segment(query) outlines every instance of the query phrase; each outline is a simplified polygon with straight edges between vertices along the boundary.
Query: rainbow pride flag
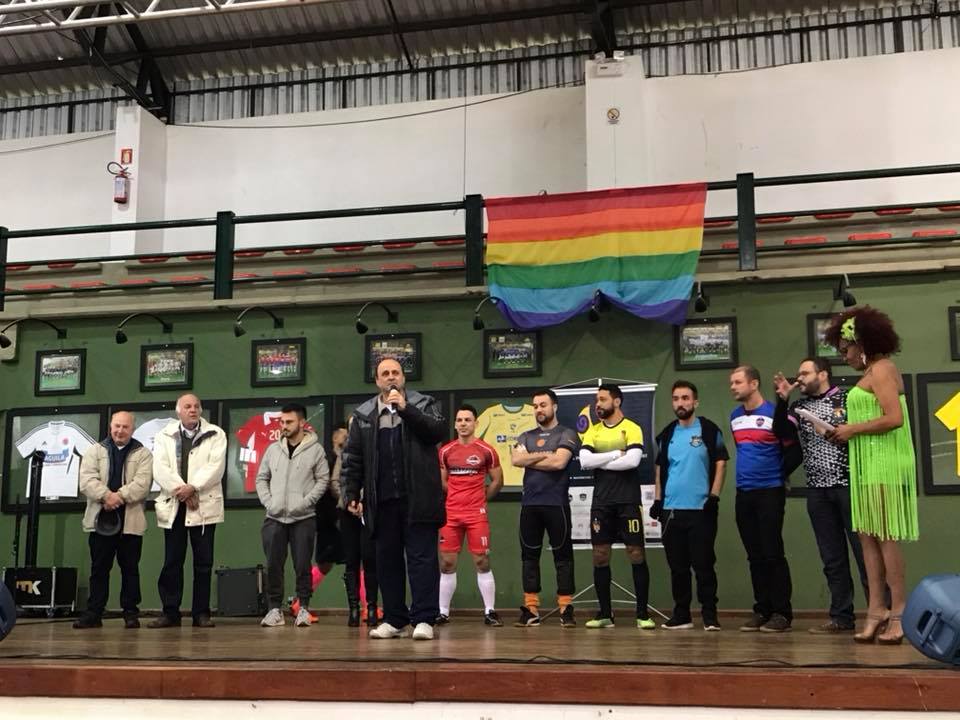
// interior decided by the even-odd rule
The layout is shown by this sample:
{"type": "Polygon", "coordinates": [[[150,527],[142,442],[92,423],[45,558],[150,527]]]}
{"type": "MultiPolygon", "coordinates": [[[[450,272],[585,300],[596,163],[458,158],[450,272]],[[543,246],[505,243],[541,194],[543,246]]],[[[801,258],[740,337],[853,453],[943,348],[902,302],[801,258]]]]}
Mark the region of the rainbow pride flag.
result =
{"type": "Polygon", "coordinates": [[[513,328],[530,329],[558,324],[590,308],[598,291],[611,303],[640,317],[675,324],[684,323],[702,243],[706,184],[701,183],[550,195],[492,199],[486,201],[488,224],[486,256],[490,293],[513,328]]]}

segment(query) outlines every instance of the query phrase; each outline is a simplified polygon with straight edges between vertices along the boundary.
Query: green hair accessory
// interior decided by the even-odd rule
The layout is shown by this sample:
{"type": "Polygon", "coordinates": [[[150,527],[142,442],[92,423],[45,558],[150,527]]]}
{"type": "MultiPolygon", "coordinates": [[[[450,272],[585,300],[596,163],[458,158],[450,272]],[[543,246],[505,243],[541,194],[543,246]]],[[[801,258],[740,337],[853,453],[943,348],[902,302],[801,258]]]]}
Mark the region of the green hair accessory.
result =
{"type": "Polygon", "coordinates": [[[847,341],[856,342],[857,338],[855,328],[855,317],[850,317],[841,325],[840,334],[841,338],[847,341]]]}

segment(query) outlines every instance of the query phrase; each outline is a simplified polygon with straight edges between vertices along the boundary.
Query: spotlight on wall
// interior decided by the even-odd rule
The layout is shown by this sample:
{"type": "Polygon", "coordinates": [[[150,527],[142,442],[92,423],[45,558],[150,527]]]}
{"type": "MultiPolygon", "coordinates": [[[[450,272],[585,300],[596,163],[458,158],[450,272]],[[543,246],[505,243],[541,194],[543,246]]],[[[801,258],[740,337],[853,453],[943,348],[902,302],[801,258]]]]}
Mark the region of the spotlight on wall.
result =
{"type": "Polygon", "coordinates": [[[480,301],[476,307],[475,306],[473,321],[473,329],[476,331],[480,331],[484,329],[485,325],[479,314],[481,307],[488,302],[494,305],[499,304],[499,299],[489,296],[480,301]]]}
{"type": "Polygon", "coordinates": [[[55,330],[58,339],[65,339],[67,336],[67,330],[59,327],[48,321],[37,318],[23,318],[12,322],[5,326],[0,332],[0,348],[7,349],[13,344],[11,340],[5,333],[12,327],[29,320],[42,323],[55,330]]]}
{"type": "Polygon", "coordinates": [[[843,274],[839,280],[838,285],[834,288],[833,295],[833,300],[842,300],[843,306],[847,308],[855,306],[857,303],[855,296],[849,291],[850,287],[850,282],[847,274],[843,274]]]}
{"type": "Polygon", "coordinates": [[[596,290],[594,294],[592,303],[588,315],[589,321],[595,323],[599,321],[601,317],[601,313],[606,312],[609,308],[609,302],[600,290],[596,290]]]}
{"type": "Polygon", "coordinates": [[[242,327],[242,321],[245,315],[251,311],[255,310],[259,310],[269,315],[273,319],[273,329],[280,329],[284,327],[284,320],[265,307],[261,306],[251,306],[241,311],[235,320],[233,328],[234,335],[238,338],[246,334],[246,330],[242,327]]]}
{"type": "Polygon", "coordinates": [[[368,325],[362,321],[362,316],[365,310],[371,305],[376,305],[381,307],[387,312],[387,323],[397,323],[399,320],[399,314],[391,310],[388,306],[383,303],[374,301],[371,301],[364,304],[356,316],[355,327],[358,334],[365,334],[369,329],[368,325]]]}
{"type": "Polygon", "coordinates": [[[702,283],[698,282],[697,285],[697,292],[695,298],[694,308],[697,313],[703,313],[707,311],[709,307],[709,300],[702,287],[702,283]]]}
{"type": "Polygon", "coordinates": [[[122,328],[131,320],[139,316],[147,316],[153,318],[161,324],[163,332],[167,334],[172,333],[173,325],[155,314],[146,312],[137,312],[127,316],[118,324],[115,335],[115,340],[117,344],[123,344],[127,342],[128,338],[122,328]]]}

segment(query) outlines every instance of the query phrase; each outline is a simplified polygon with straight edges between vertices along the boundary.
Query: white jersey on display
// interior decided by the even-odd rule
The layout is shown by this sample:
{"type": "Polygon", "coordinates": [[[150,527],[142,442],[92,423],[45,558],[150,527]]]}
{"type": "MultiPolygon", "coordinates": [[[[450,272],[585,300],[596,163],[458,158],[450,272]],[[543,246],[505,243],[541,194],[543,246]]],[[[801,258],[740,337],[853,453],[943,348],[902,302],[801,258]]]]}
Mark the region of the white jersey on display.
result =
{"type": "MultiPolygon", "coordinates": [[[[133,438],[139,442],[153,454],[156,435],[171,422],[176,421],[178,418],[155,418],[147,421],[138,426],[133,433],[133,438]]],[[[159,492],[161,488],[154,479],[151,486],[151,492],[159,492]]]]}
{"type": "MultiPolygon", "coordinates": [[[[40,450],[46,452],[41,481],[41,497],[49,498],[64,497],[77,497],[80,461],[82,453],[96,442],[81,427],[69,421],[55,420],[34,427],[15,442],[16,447],[21,456],[26,459],[35,451],[40,450]]],[[[30,473],[28,469],[25,496],[29,497],[30,473]]]]}

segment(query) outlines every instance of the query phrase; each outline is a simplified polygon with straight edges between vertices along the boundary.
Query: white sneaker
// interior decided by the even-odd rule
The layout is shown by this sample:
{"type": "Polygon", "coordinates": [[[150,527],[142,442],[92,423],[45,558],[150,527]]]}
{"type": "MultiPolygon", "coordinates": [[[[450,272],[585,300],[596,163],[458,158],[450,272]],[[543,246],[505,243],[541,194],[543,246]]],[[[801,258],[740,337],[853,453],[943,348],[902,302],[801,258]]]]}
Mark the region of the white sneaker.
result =
{"type": "Polygon", "coordinates": [[[413,632],[412,636],[414,640],[434,640],[434,628],[427,623],[422,622],[417,624],[413,632]]]}
{"type": "Polygon", "coordinates": [[[309,627],[312,623],[310,614],[306,607],[301,606],[294,623],[296,627],[309,627]]]}
{"type": "Polygon", "coordinates": [[[282,612],[278,607],[270,610],[267,614],[261,621],[261,625],[265,627],[270,627],[283,626],[285,622],[282,612]]]}
{"type": "Polygon", "coordinates": [[[406,630],[396,628],[388,623],[384,622],[369,631],[369,637],[376,639],[390,639],[400,637],[404,637],[406,634],[406,630]]]}

